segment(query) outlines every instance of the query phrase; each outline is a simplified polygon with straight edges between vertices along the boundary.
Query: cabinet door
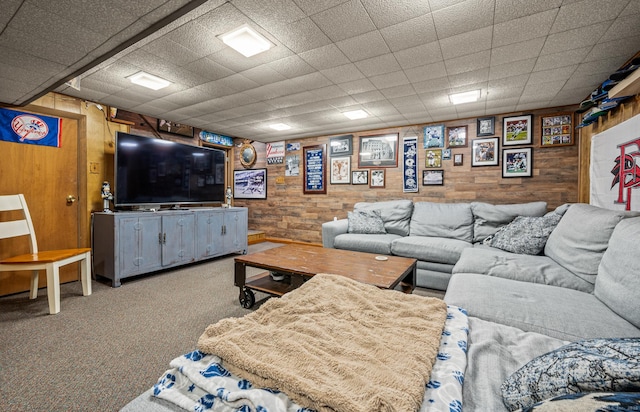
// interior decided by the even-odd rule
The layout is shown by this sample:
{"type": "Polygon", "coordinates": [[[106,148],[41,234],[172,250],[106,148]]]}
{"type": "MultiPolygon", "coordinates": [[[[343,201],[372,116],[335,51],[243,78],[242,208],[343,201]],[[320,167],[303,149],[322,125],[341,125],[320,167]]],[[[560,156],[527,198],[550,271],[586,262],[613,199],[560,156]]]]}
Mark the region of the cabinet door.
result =
{"type": "Polygon", "coordinates": [[[133,216],[131,217],[122,217],[118,219],[120,267],[120,278],[125,277],[130,275],[143,273],[159,269],[161,260],[161,245],[159,241],[159,237],[161,232],[161,218],[157,216],[139,217],[133,216]]]}
{"type": "Polygon", "coordinates": [[[247,252],[248,233],[247,210],[244,209],[229,210],[225,211],[225,254],[238,252],[245,253],[247,252]]]}
{"type": "Polygon", "coordinates": [[[194,214],[186,214],[168,215],[162,217],[162,266],[172,266],[185,263],[193,262],[195,259],[195,219],[194,214]]]}
{"type": "Polygon", "coordinates": [[[197,255],[198,259],[202,259],[217,256],[224,254],[223,245],[223,213],[220,211],[199,211],[196,218],[197,222],[196,236],[197,240],[197,255]]]}

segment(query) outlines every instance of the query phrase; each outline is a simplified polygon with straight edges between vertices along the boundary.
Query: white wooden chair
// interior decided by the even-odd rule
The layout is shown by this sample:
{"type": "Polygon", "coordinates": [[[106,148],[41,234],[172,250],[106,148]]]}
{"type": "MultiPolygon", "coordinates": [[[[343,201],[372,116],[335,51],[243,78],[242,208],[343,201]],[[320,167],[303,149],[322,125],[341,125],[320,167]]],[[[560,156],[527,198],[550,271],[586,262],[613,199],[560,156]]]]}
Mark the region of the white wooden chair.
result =
{"type": "Polygon", "coordinates": [[[38,294],[38,279],[40,270],[45,270],[47,278],[47,291],[50,315],[60,312],[60,291],[59,268],[75,262],[80,262],[82,287],[84,296],[92,294],[90,272],[91,248],[84,248],[44,251],[38,251],[35,233],[29,211],[23,194],[0,196],[0,212],[20,210],[24,213],[22,219],[0,222],[0,239],[22,236],[30,236],[30,253],[6,258],[0,260],[0,271],[33,271],[30,289],[30,299],[36,299],[38,294]]]}

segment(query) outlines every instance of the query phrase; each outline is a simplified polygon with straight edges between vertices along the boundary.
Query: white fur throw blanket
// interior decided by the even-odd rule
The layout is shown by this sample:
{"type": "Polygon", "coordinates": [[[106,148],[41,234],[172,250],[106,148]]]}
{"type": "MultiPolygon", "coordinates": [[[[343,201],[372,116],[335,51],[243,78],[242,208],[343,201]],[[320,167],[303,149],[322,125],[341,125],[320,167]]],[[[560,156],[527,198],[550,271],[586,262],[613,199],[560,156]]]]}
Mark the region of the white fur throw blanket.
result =
{"type": "Polygon", "coordinates": [[[438,350],[442,331],[447,314],[446,304],[439,299],[404,294],[398,291],[384,290],[337,275],[319,274],[295,290],[277,299],[270,299],[254,312],[240,318],[228,318],[208,327],[198,340],[198,350],[220,356],[224,368],[257,386],[280,390],[300,405],[322,411],[418,411],[438,350]]]}

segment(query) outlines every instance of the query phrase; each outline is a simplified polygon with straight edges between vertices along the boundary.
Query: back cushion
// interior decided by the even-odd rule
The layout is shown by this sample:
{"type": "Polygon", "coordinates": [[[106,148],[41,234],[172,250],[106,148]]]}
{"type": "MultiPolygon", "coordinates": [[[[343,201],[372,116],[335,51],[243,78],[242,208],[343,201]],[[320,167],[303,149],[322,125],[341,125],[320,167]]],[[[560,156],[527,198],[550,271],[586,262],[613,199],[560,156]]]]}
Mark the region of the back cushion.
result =
{"type": "Polygon", "coordinates": [[[411,218],[413,207],[412,201],[408,200],[390,200],[392,201],[372,202],[359,202],[354,205],[354,211],[359,210],[378,210],[384,223],[384,226],[387,233],[395,234],[403,236],[407,236],[409,233],[409,223],[411,218]]]}
{"type": "Polygon", "coordinates": [[[603,256],[599,266],[595,284],[594,295],[615,312],[640,329],[640,217],[622,220],[615,228],[609,242],[609,246],[603,256]]]}
{"type": "Polygon", "coordinates": [[[499,228],[508,224],[518,216],[529,216],[534,217],[543,216],[547,210],[547,203],[543,201],[518,204],[495,205],[481,202],[471,202],[471,208],[474,220],[473,242],[480,242],[497,232],[499,228]]]}
{"type": "Polygon", "coordinates": [[[544,254],[578,276],[594,285],[600,262],[609,242],[612,233],[615,227],[624,217],[629,215],[624,212],[605,209],[582,203],[571,205],[549,237],[544,250],[544,254]]]}
{"type": "Polygon", "coordinates": [[[415,202],[410,225],[410,236],[424,236],[441,237],[462,240],[468,242],[472,242],[473,234],[473,217],[469,203],[449,203],[415,202]]]}

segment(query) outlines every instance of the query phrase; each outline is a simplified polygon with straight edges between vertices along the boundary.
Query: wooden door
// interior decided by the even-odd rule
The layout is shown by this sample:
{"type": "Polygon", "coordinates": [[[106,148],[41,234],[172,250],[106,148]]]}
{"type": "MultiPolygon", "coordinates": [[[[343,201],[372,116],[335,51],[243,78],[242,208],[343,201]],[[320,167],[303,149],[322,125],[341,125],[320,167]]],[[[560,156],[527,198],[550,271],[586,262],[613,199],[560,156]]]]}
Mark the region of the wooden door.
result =
{"type": "MultiPolygon", "coordinates": [[[[78,119],[62,118],[61,148],[0,141],[0,194],[24,193],[34,225],[39,250],[74,248],[79,247],[79,201],[67,204],[67,196],[79,197],[78,172],[78,119]]],[[[0,272],[0,295],[4,295],[28,290],[31,272],[0,272]]],[[[0,240],[0,258],[30,252],[26,237],[22,239],[10,239],[0,240]]],[[[66,282],[78,279],[78,265],[69,265],[60,270],[60,282],[66,282]]],[[[46,276],[41,272],[39,279],[39,287],[46,286],[46,276]]]]}

